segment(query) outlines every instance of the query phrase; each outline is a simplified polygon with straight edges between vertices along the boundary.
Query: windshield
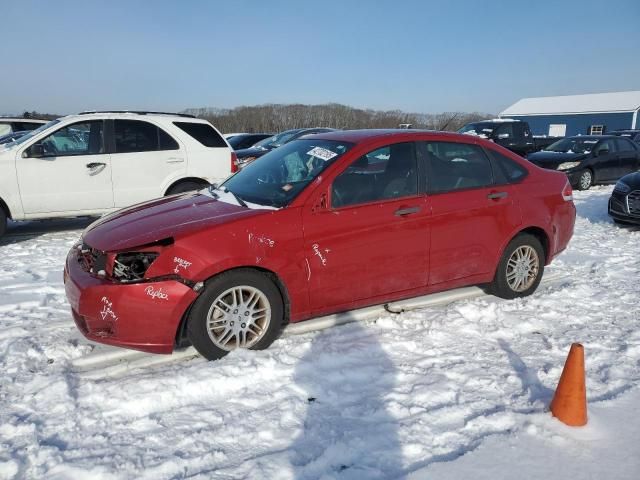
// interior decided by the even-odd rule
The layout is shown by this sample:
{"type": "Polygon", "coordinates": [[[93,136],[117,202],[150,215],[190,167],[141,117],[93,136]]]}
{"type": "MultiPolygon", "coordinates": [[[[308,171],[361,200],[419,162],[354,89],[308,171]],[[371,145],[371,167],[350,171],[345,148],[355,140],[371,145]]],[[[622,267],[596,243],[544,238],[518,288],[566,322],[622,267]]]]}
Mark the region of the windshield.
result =
{"type": "Polygon", "coordinates": [[[480,122],[476,123],[471,123],[466,125],[459,130],[458,133],[463,133],[480,136],[489,137],[497,127],[498,125],[494,123],[486,122],[480,122]]]}
{"type": "Polygon", "coordinates": [[[44,124],[38,128],[30,131],[24,135],[17,139],[7,145],[8,148],[12,148],[25,142],[32,138],[36,135],[45,130],[55,125],[61,121],[56,119],[44,124]]]}
{"type": "Polygon", "coordinates": [[[598,141],[597,139],[589,138],[565,138],[554,143],[543,149],[547,151],[563,153],[589,153],[598,141]]]}
{"type": "Polygon", "coordinates": [[[252,148],[272,149],[278,147],[282,145],[292,138],[300,130],[288,130],[267,138],[255,144],[252,148]]]}
{"type": "Polygon", "coordinates": [[[245,201],[257,204],[281,208],[287,205],[310,183],[323,171],[351,148],[352,144],[338,141],[305,139],[293,141],[268,153],[251,163],[224,182],[222,186],[245,201]]]}

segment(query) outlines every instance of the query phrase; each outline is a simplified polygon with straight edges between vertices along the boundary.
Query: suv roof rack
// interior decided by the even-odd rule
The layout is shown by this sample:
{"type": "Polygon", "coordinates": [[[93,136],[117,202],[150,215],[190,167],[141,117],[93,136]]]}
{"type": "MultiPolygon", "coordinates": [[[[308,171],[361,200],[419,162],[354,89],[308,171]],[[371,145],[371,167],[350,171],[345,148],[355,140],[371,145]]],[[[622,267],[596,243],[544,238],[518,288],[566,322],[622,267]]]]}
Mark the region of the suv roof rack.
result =
{"type": "Polygon", "coordinates": [[[194,115],[190,114],[169,112],[145,111],[123,110],[103,110],[97,111],[83,111],[78,113],[78,115],[82,115],[98,113],[131,113],[141,115],[171,115],[188,118],[198,118],[194,115]]]}

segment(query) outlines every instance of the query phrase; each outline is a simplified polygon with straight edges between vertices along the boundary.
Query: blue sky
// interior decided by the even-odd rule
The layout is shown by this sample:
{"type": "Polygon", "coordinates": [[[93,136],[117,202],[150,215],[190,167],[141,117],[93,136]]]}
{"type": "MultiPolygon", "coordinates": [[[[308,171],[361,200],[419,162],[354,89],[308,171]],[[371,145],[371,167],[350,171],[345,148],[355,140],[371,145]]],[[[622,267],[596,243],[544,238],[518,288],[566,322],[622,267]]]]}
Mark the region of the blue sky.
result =
{"type": "Polygon", "coordinates": [[[54,1],[4,2],[1,6],[2,37],[0,79],[0,113],[14,113],[29,109],[64,114],[86,109],[139,109],[172,110],[203,106],[226,107],[267,103],[316,103],[337,102],[360,107],[403,110],[415,112],[476,111],[496,113],[522,97],[640,89],[640,62],[637,55],[640,36],[640,1],[605,1],[415,1],[361,0],[285,1],[281,0],[191,1],[54,1]]]}

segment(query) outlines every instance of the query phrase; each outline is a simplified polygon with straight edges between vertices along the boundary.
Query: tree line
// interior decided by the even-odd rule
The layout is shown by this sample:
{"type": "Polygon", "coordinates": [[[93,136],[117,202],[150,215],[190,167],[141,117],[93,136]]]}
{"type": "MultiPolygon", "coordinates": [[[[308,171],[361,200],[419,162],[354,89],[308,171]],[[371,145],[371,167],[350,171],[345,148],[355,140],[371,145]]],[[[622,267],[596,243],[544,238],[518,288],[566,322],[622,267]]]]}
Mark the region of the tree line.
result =
{"type": "Polygon", "coordinates": [[[320,105],[288,104],[269,104],[253,106],[242,106],[231,109],[207,108],[191,108],[183,112],[209,121],[224,133],[237,132],[277,132],[293,128],[328,127],[343,129],[378,128],[395,128],[408,125],[412,128],[453,131],[457,130],[467,123],[492,117],[486,113],[445,112],[434,114],[409,113],[398,110],[385,111],[369,109],[361,109],[339,104],[331,103],[320,105]]]}
{"type": "MultiPolygon", "coordinates": [[[[475,112],[444,112],[435,114],[409,113],[398,110],[386,110],[361,109],[335,103],[318,105],[290,104],[270,104],[251,106],[242,106],[231,109],[209,108],[191,108],[182,112],[208,120],[222,132],[278,132],[289,129],[315,127],[329,127],[343,129],[376,128],[396,128],[409,125],[413,128],[434,130],[455,131],[470,122],[492,117],[491,114],[475,112]]],[[[59,117],[54,114],[24,111],[23,117],[49,120],[59,117]]]]}

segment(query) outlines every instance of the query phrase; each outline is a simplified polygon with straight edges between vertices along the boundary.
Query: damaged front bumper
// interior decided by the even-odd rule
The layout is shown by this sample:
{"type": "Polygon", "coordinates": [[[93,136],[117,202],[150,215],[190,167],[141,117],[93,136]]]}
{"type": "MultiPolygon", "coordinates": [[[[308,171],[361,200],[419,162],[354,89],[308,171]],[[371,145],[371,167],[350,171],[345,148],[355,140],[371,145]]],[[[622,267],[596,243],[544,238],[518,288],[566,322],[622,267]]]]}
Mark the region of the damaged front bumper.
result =
{"type": "Polygon", "coordinates": [[[193,288],[175,279],[152,280],[138,283],[120,283],[101,278],[85,270],[79,257],[80,253],[77,248],[73,248],[68,254],[65,267],[64,280],[66,293],[76,325],[86,338],[96,342],[154,353],[169,353],[173,351],[177,329],[184,314],[198,295],[193,288]]]}

